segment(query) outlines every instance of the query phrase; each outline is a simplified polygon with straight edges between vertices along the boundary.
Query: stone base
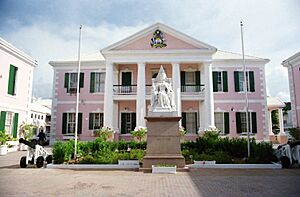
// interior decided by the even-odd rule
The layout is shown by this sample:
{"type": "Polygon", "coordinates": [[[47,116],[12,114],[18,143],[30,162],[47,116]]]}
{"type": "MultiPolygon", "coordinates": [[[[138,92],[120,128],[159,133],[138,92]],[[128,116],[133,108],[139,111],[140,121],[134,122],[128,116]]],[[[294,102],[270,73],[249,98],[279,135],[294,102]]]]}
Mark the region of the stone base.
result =
{"type": "Polygon", "coordinates": [[[184,168],[185,164],[185,161],[183,156],[181,155],[146,155],[143,159],[143,168],[150,168],[153,166],[151,165],[162,164],[173,164],[177,166],[179,168],[184,168]]]}
{"type": "Polygon", "coordinates": [[[175,164],[178,168],[182,168],[185,166],[185,162],[184,158],[181,153],[180,141],[179,126],[179,121],[182,117],[144,117],[147,121],[146,124],[148,132],[147,133],[147,148],[145,157],[143,159],[143,168],[151,168],[152,165],[161,164],[175,164]]]}

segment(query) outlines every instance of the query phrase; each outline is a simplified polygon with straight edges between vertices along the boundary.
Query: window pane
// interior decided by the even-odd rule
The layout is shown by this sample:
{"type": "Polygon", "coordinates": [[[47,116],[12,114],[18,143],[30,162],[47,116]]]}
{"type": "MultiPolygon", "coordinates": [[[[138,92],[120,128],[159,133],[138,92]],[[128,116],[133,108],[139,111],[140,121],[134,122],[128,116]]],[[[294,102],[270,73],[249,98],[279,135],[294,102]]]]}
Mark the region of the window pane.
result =
{"type": "Polygon", "coordinates": [[[196,117],[194,112],[191,113],[187,112],[186,115],[186,129],[187,133],[196,133],[197,128],[196,127],[196,117]]]}
{"type": "Polygon", "coordinates": [[[70,73],[70,77],[69,80],[70,80],[69,83],[70,81],[69,87],[72,88],[76,88],[77,86],[77,73],[70,73]]]}
{"type": "Polygon", "coordinates": [[[191,85],[195,85],[196,81],[195,83],[195,72],[185,72],[185,83],[191,85]]]}
{"type": "Polygon", "coordinates": [[[224,117],[223,119],[224,115],[223,112],[215,112],[215,126],[222,132],[224,132],[224,117]]]}
{"type": "Polygon", "coordinates": [[[222,77],[222,72],[217,72],[218,74],[217,83],[218,87],[218,91],[223,91],[222,77]]]}

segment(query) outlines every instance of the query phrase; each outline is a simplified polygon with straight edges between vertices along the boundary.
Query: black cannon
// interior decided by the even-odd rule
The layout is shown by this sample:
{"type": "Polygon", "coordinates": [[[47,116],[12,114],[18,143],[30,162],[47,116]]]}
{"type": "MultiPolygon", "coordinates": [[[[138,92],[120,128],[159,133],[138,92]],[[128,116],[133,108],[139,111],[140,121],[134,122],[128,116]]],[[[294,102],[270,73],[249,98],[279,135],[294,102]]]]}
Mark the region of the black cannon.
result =
{"type": "Polygon", "coordinates": [[[30,141],[28,141],[20,137],[19,142],[24,144],[28,146],[27,155],[28,156],[25,156],[21,157],[20,162],[20,167],[22,168],[26,168],[28,164],[36,165],[38,167],[36,168],[41,168],[44,164],[46,160],[47,164],[51,163],[52,161],[52,155],[49,154],[43,147],[44,146],[39,145],[38,141],[34,139],[30,141]]]}

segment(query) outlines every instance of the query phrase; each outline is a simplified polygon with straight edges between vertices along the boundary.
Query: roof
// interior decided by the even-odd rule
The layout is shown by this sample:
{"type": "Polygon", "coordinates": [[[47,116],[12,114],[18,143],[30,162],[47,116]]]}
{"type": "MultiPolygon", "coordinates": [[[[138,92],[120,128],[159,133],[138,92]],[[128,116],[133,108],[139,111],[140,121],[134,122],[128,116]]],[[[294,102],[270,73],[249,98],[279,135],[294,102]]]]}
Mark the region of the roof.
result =
{"type": "Polygon", "coordinates": [[[51,109],[48,108],[44,106],[37,103],[31,103],[29,109],[30,107],[30,111],[31,111],[47,114],[51,114],[51,109]]]}
{"type": "Polygon", "coordinates": [[[267,103],[268,109],[272,109],[272,110],[274,109],[283,108],[285,107],[285,103],[280,99],[277,97],[267,97],[267,103]]]}
{"type": "Polygon", "coordinates": [[[0,49],[7,52],[16,57],[22,60],[33,66],[36,66],[38,63],[38,61],[34,59],[25,53],[14,46],[10,43],[0,37],[0,49]]]}
{"type": "MultiPolygon", "coordinates": [[[[213,57],[212,55],[213,60],[232,60],[243,59],[243,58],[242,54],[238,53],[231,52],[219,50],[214,54],[213,53],[213,57]]],[[[245,59],[250,60],[256,60],[265,61],[269,61],[269,59],[262,58],[248,55],[245,55],[245,59]]]]}
{"type": "MultiPolygon", "coordinates": [[[[100,52],[96,52],[98,53],[86,54],[82,54],[81,57],[81,62],[90,62],[101,61],[105,61],[104,57],[103,56],[100,52]]],[[[78,62],[78,57],[73,57],[64,59],[52,61],[49,62],[50,66],[51,65],[55,63],[67,63],[65,62],[73,63],[78,62]]]]}
{"type": "Polygon", "coordinates": [[[284,66],[288,66],[288,64],[297,65],[295,64],[300,63],[300,52],[297,52],[297,53],[287,59],[282,62],[283,67],[284,66]]]}

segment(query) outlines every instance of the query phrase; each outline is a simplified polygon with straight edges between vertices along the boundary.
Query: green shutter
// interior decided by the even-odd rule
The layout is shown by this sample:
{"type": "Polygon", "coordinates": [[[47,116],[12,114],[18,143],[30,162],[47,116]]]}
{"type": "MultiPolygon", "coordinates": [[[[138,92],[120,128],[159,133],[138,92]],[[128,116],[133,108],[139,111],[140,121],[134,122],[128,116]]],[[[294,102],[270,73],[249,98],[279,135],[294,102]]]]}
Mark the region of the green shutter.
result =
{"type": "Polygon", "coordinates": [[[18,129],[18,118],[19,114],[17,113],[14,114],[13,127],[13,137],[16,138],[17,137],[18,129]]]}
{"type": "Polygon", "coordinates": [[[196,83],[196,92],[198,92],[202,89],[201,88],[200,84],[201,85],[200,71],[197,71],[195,72],[196,76],[195,75],[196,83]]]}
{"type": "Polygon", "coordinates": [[[4,131],[5,127],[6,115],[6,111],[1,111],[0,122],[0,131],[4,131]]]}
{"type": "Polygon", "coordinates": [[[135,113],[131,113],[131,117],[132,119],[131,124],[132,122],[131,127],[132,132],[135,128],[136,126],[136,113],[134,112],[135,113]]]}
{"type": "Polygon", "coordinates": [[[125,134],[126,133],[125,129],[126,131],[126,113],[121,113],[121,134],[125,134]]]}
{"type": "Polygon", "coordinates": [[[77,129],[78,127],[77,132],[78,134],[82,134],[82,113],[78,113],[78,123],[77,127],[78,125],[77,129]]]}
{"type": "Polygon", "coordinates": [[[94,113],[89,113],[89,130],[93,130],[94,128],[93,129],[94,123],[94,113]]]}
{"type": "Polygon", "coordinates": [[[67,113],[63,113],[62,122],[62,134],[66,134],[67,126],[67,116],[68,114],[67,113]]]}
{"type": "Polygon", "coordinates": [[[213,71],[212,73],[213,77],[213,92],[218,92],[218,72],[217,71],[213,71]]]}
{"type": "Polygon", "coordinates": [[[252,117],[252,133],[257,133],[257,125],[256,112],[253,112],[251,113],[252,117]]]}
{"type": "Polygon", "coordinates": [[[9,74],[8,87],[8,91],[7,93],[11,95],[15,95],[15,83],[16,75],[17,67],[16,67],[12,65],[10,65],[9,74]]]}
{"type": "Polygon", "coordinates": [[[63,87],[68,89],[69,85],[69,73],[65,73],[64,85],[65,86],[63,87]]]}
{"type": "Polygon", "coordinates": [[[234,78],[235,88],[235,92],[239,92],[240,91],[239,82],[239,71],[234,71],[234,78]]]}
{"type": "Polygon", "coordinates": [[[95,91],[94,92],[95,86],[95,72],[91,72],[90,77],[90,93],[94,93],[95,91]]]}
{"type": "Polygon", "coordinates": [[[83,88],[84,86],[84,73],[80,73],[80,79],[79,84],[79,88],[83,88]]]}
{"type": "Polygon", "coordinates": [[[223,92],[228,92],[228,84],[227,71],[223,71],[222,73],[223,83],[223,92]]]}
{"type": "Polygon", "coordinates": [[[236,112],[236,129],[237,133],[242,133],[241,128],[241,112],[236,112]]]}
{"type": "Polygon", "coordinates": [[[225,134],[229,134],[229,112],[224,112],[224,132],[225,134]]]}
{"type": "Polygon", "coordinates": [[[198,122],[197,116],[197,112],[194,112],[195,120],[195,125],[196,131],[195,129],[195,134],[197,134],[198,127],[197,120],[198,122]]]}
{"type": "Polygon", "coordinates": [[[250,92],[255,92],[255,86],[254,77],[254,73],[255,72],[251,71],[249,73],[250,89],[250,92]]]}
{"type": "Polygon", "coordinates": [[[185,71],[181,71],[181,86],[185,86],[185,71]]]}
{"type": "Polygon", "coordinates": [[[182,125],[186,130],[186,112],[182,112],[182,125]]]}

